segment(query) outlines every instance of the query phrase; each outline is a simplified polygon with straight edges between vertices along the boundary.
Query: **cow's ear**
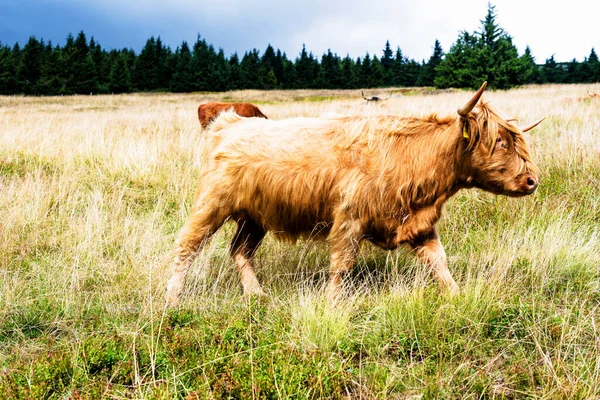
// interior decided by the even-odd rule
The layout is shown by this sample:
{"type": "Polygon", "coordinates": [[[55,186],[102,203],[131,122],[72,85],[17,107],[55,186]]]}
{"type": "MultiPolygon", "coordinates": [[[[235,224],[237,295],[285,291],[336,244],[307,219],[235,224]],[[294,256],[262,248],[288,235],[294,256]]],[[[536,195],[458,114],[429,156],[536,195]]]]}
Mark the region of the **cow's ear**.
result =
{"type": "Polygon", "coordinates": [[[462,130],[463,136],[465,139],[469,139],[470,138],[468,128],[468,123],[466,120],[463,124],[463,128],[462,130]]]}

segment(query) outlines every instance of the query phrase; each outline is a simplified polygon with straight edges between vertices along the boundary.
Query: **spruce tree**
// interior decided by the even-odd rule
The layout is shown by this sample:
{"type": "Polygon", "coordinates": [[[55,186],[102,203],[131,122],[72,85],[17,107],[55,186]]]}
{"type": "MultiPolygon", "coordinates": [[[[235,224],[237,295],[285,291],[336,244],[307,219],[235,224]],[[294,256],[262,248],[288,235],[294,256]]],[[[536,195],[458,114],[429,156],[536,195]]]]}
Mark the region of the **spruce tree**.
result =
{"type": "Polygon", "coordinates": [[[0,94],[13,94],[17,93],[17,87],[16,72],[18,64],[18,57],[20,54],[20,50],[17,43],[12,49],[8,46],[0,45],[0,94]]]}
{"type": "Polygon", "coordinates": [[[540,83],[541,78],[540,74],[539,69],[535,62],[535,58],[532,56],[530,47],[528,45],[525,50],[523,55],[519,58],[522,66],[522,70],[519,82],[521,84],[540,83]]]}
{"type": "Polygon", "coordinates": [[[260,60],[260,86],[266,90],[275,89],[279,83],[275,74],[275,70],[277,62],[277,57],[275,54],[275,49],[269,44],[260,60]]]}
{"type": "Polygon", "coordinates": [[[413,59],[411,59],[407,62],[406,69],[405,80],[404,85],[409,87],[416,86],[421,72],[421,65],[413,59]]]}
{"type": "Polygon", "coordinates": [[[287,89],[291,89],[297,87],[297,82],[296,67],[294,62],[288,59],[284,52],[282,56],[283,72],[283,88],[287,89]]]}
{"type": "Polygon", "coordinates": [[[219,50],[214,57],[209,78],[210,83],[209,90],[214,91],[225,91],[231,89],[230,82],[230,67],[228,62],[225,57],[223,49],[219,49],[219,50]]]}
{"type": "Polygon", "coordinates": [[[61,50],[59,46],[53,47],[51,43],[49,42],[46,47],[44,61],[41,70],[41,76],[36,90],[41,94],[48,95],[53,95],[58,94],[62,86],[62,82],[60,78],[61,73],[60,69],[61,63],[61,50]]]}
{"type": "Polygon", "coordinates": [[[496,19],[495,7],[488,3],[488,11],[486,17],[481,22],[481,30],[472,34],[463,31],[456,42],[435,71],[439,74],[434,80],[437,87],[465,87],[478,88],[483,81],[488,81],[488,86],[494,88],[508,88],[520,83],[523,65],[518,56],[518,51],[512,42],[512,38],[497,24],[496,19]]]}
{"type": "Polygon", "coordinates": [[[440,42],[436,38],[434,45],[433,53],[426,64],[423,65],[419,79],[418,84],[420,86],[433,86],[436,75],[436,69],[438,65],[442,62],[444,54],[440,42]]]}
{"type": "Polygon", "coordinates": [[[319,88],[333,89],[342,87],[341,75],[340,66],[340,61],[338,56],[334,54],[328,49],[327,53],[323,55],[321,59],[319,75],[318,80],[318,84],[319,88]]]}
{"type": "Polygon", "coordinates": [[[396,52],[391,68],[391,84],[394,86],[406,86],[407,78],[407,66],[408,60],[404,56],[399,46],[398,45],[396,52]]]}
{"type": "Polygon", "coordinates": [[[213,46],[207,42],[198,35],[197,39],[193,47],[193,51],[191,64],[191,68],[194,75],[192,86],[194,91],[209,91],[214,89],[215,85],[212,81],[215,76],[215,68],[218,68],[217,63],[217,54],[213,46]]]}
{"type": "Polygon", "coordinates": [[[95,75],[93,78],[96,83],[97,91],[104,94],[109,92],[108,84],[110,72],[112,65],[108,63],[106,59],[107,55],[105,51],[101,47],[99,43],[97,43],[93,37],[90,38],[89,49],[90,53],[94,67],[95,75]]]}
{"type": "Polygon", "coordinates": [[[589,74],[586,78],[586,82],[594,82],[592,83],[600,82],[600,62],[597,54],[596,53],[594,48],[592,48],[590,54],[587,59],[587,65],[589,69],[589,74]]]}
{"type": "Polygon", "coordinates": [[[542,69],[547,83],[565,83],[567,75],[566,72],[560,64],[558,64],[554,58],[554,54],[551,57],[547,59],[542,69]]]}
{"type": "Polygon", "coordinates": [[[175,92],[187,92],[191,91],[192,83],[194,76],[192,72],[191,65],[192,55],[188,43],[184,40],[181,45],[176,49],[175,56],[175,70],[171,82],[171,90],[175,92]]]}
{"type": "Polygon", "coordinates": [[[80,31],[74,43],[75,52],[74,57],[70,60],[74,63],[73,68],[73,73],[72,92],[79,94],[88,94],[97,90],[97,74],[95,64],[92,58],[84,31],[80,31]]]}
{"type": "Polygon", "coordinates": [[[31,36],[26,44],[23,48],[20,61],[16,72],[19,91],[25,94],[37,94],[37,85],[41,77],[44,51],[44,43],[39,41],[33,36],[31,36]]]}
{"type": "Polygon", "coordinates": [[[297,88],[315,88],[316,86],[319,70],[319,63],[312,54],[307,52],[304,43],[302,49],[300,56],[296,61],[296,68],[295,68],[297,80],[297,88]]]}
{"type": "Polygon", "coordinates": [[[435,86],[439,88],[458,87],[474,87],[483,82],[480,82],[483,72],[478,64],[473,62],[478,56],[476,49],[477,38],[465,31],[462,31],[457,40],[450,48],[444,59],[436,69],[436,76],[434,80],[435,86]]]}
{"type": "Polygon", "coordinates": [[[390,46],[389,39],[385,44],[382,57],[380,61],[383,69],[384,75],[384,84],[387,86],[392,86],[393,84],[392,67],[394,59],[394,54],[390,46]]]}
{"type": "Polygon", "coordinates": [[[275,73],[275,69],[280,69],[275,51],[271,45],[269,44],[260,60],[259,74],[260,76],[260,86],[264,89],[268,90],[278,88],[279,82],[275,73]]]}
{"type": "Polygon", "coordinates": [[[115,93],[129,93],[132,89],[131,76],[128,64],[127,55],[124,53],[120,53],[116,60],[111,68],[109,78],[109,88],[110,92],[115,93]]]}
{"type": "Polygon", "coordinates": [[[229,58],[230,82],[230,90],[238,90],[242,88],[242,74],[240,66],[240,62],[237,53],[235,53],[229,58]]]}
{"type": "Polygon", "coordinates": [[[373,88],[372,81],[372,71],[371,58],[368,52],[367,52],[364,57],[361,61],[360,66],[359,77],[358,75],[359,80],[359,84],[361,88],[373,88]]]}
{"type": "Polygon", "coordinates": [[[349,89],[354,89],[359,87],[357,80],[357,77],[355,71],[355,62],[351,59],[348,53],[345,58],[341,62],[341,70],[342,84],[342,88],[349,89]]]}
{"type": "Polygon", "coordinates": [[[140,53],[136,58],[135,62],[134,71],[132,78],[135,89],[142,91],[150,91],[158,89],[159,74],[156,50],[156,40],[153,36],[147,40],[147,41],[140,53]]]}
{"type": "Polygon", "coordinates": [[[245,53],[240,63],[242,87],[244,89],[260,89],[260,58],[258,49],[252,49],[254,50],[245,53]]]}
{"type": "Polygon", "coordinates": [[[371,68],[370,87],[381,87],[387,84],[385,80],[385,71],[380,61],[376,55],[374,55],[371,64],[371,68]]]}

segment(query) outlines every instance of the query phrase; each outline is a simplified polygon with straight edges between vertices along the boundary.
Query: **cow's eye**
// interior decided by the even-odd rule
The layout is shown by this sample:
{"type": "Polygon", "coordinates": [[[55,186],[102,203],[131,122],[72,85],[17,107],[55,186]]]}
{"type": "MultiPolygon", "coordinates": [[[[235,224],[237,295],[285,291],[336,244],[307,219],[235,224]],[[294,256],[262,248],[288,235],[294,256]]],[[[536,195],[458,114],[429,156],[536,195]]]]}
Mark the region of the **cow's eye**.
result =
{"type": "Polygon", "coordinates": [[[498,143],[502,141],[501,137],[499,137],[496,139],[496,143],[498,143]]]}

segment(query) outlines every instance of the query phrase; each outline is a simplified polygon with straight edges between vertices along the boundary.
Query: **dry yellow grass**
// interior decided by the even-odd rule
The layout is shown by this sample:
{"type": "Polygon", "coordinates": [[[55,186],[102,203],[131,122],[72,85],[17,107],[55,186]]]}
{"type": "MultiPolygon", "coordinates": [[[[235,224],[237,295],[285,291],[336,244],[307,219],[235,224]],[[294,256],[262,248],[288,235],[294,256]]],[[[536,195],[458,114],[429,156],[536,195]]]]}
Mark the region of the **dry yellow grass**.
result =
{"type": "Polygon", "coordinates": [[[198,176],[201,134],[195,110],[201,102],[215,100],[254,101],[271,119],[321,115],[454,113],[471,92],[414,90],[379,103],[366,103],[357,91],[248,91],[217,94],[92,96],[33,98],[0,96],[0,391],[11,397],[121,397],[172,398],[195,394],[201,397],[411,397],[493,397],[588,398],[600,395],[599,311],[600,281],[600,101],[577,99],[587,92],[600,92],[600,85],[528,86],[520,89],[486,93],[483,98],[523,124],[546,117],[528,138],[542,172],[541,186],[534,196],[521,199],[498,198],[475,190],[459,194],[449,203],[439,228],[449,256],[449,267],[464,291],[454,300],[439,296],[428,275],[406,250],[386,253],[364,245],[348,303],[331,309],[320,294],[329,258],[322,244],[305,242],[292,246],[268,239],[258,254],[258,275],[270,297],[258,303],[244,300],[226,248],[232,227],[225,227],[196,262],[181,309],[165,315],[163,297],[175,234],[187,216],[198,176]]]}

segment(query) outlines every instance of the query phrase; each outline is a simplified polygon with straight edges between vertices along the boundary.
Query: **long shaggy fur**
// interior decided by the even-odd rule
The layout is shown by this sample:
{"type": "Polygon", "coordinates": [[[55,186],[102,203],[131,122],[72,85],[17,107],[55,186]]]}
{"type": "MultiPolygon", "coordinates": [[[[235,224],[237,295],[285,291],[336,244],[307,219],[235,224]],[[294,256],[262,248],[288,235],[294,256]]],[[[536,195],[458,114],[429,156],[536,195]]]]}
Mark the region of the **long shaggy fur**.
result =
{"type": "Polygon", "coordinates": [[[231,249],[246,291],[260,291],[250,260],[265,233],[271,232],[280,237],[294,240],[302,235],[327,237],[332,250],[330,287],[334,292],[340,286],[339,273],[351,269],[360,240],[367,239],[385,249],[393,249],[405,242],[415,248],[418,256],[430,267],[441,284],[451,287],[457,286],[447,269],[445,256],[435,226],[441,215],[443,204],[461,188],[477,187],[499,194],[518,196],[530,193],[537,185],[535,170],[520,129],[501,117],[488,104],[482,104],[466,117],[439,117],[435,114],[423,118],[386,116],[329,118],[298,118],[276,121],[241,117],[232,111],[224,112],[214,121],[206,135],[206,158],[191,216],[180,233],[176,261],[176,273],[169,283],[170,301],[176,300],[192,256],[227,218],[238,222],[238,235],[251,245],[243,245],[234,237],[231,249]]]}

